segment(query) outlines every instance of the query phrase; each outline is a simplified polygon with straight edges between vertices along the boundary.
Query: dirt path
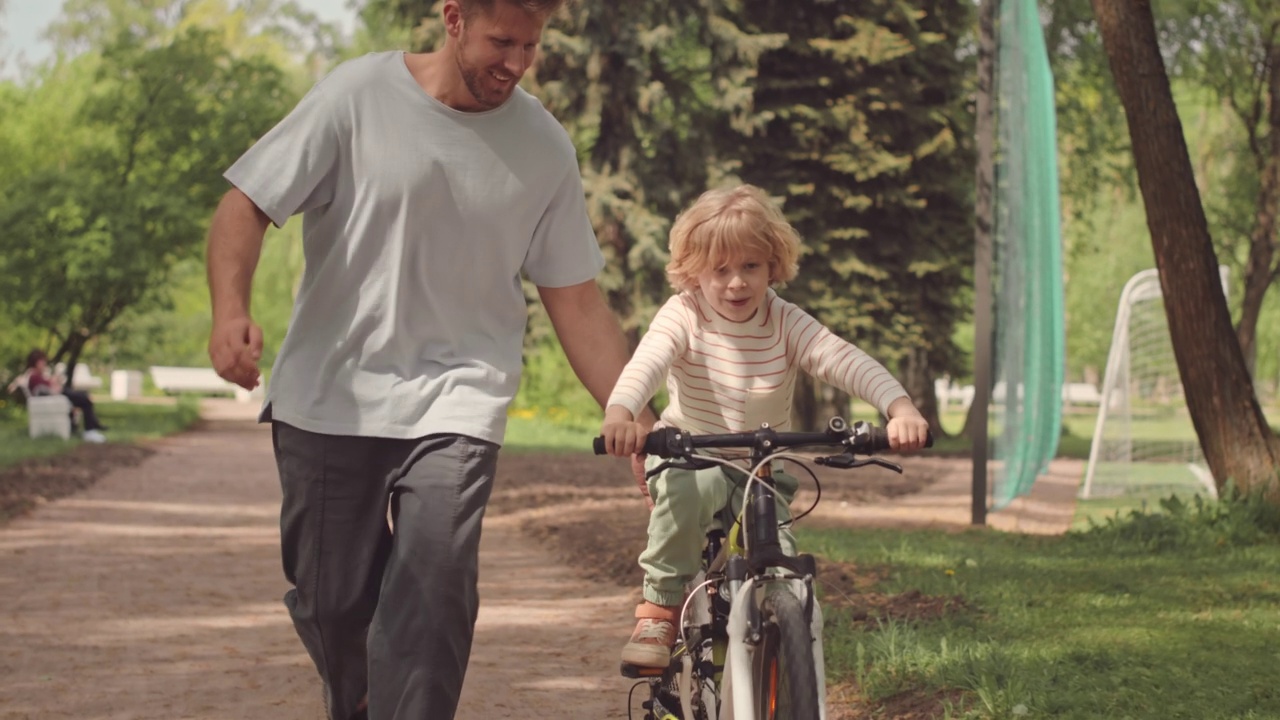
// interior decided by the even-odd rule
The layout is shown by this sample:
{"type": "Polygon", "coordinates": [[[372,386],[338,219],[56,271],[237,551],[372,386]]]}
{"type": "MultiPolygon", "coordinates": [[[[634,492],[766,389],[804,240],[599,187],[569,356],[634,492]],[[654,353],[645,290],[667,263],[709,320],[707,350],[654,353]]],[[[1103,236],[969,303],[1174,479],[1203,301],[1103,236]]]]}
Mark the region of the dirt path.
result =
{"type": "MultiPolygon", "coordinates": [[[[83,492],[45,505],[0,530],[0,719],[40,718],[284,720],[322,718],[319,685],[279,599],[286,588],[278,560],[278,488],[267,430],[214,407],[203,429],[152,443],[154,454],[135,467],[115,470],[83,492]]],[[[482,607],[460,718],[625,718],[628,683],[617,675],[617,652],[629,628],[629,609],[637,595],[626,576],[634,567],[636,527],[643,529],[643,508],[622,466],[586,456],[512,456],[504,461],[483,536],[481,582],[482,607]],[[587,563],[596,579],[586,579],[575,567],[587,563]],[[628,542],[610,542],[610,531],[628,542]]],[[[943,463],[945,470],[921,468],[916,493],[869,503],[853,489],[833,489],[825,496],[821,523],[966,524],[968,516],[966,474],[943,463]]],[[[1009,521],[1025,530],[1060,531],[1069,519],[1060,491],[1014,512],[993,515],[993,526],[1009,521]]]]}

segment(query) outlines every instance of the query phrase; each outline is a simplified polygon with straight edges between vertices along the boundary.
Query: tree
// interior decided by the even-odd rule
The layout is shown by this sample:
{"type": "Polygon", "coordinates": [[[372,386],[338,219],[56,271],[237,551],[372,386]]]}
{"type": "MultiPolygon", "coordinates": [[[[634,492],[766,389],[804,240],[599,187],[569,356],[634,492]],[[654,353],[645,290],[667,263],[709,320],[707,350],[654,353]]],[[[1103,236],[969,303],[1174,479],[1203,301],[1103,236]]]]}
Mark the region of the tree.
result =
{"type": "Polygon", "coordinates": [[[69,57],[100,50],[112,44],[122,33],[160,45],[171,41],[180,33],[197,28],[214,33],[233,56],[258,58],[288,70],[299,64],[307,70],[303,83],[308,86],[333,62],[340,52],[341,36],[339,30],[292,0],[159,0],[64,0],[61,15],[45,31],[57,52],[69,57]]]}
{"type": "MultiPolygon", "coordinates": [[[[786,44],[761,56],[754,96],[754,112],[763,120],[763,132],[745,144],[743,177],[786,199],[786,212],[806,241],[800,277],[788,294],[836,332],[855,341],[898,370],[937,434],[942,432],[932,380],[941,373],[958,371],[962,354],[952,341],[954,327],[967,313],[964,291],[972,265],[972,114],[968,106],[971,63],[958,49],[971,25],[972,9],[959,2],[867,3],[855,17],[841,3],[817,2],[782,4],[761,0],[749,0],[743,4],[744,28],[786,32],[786,44]]],[[[837,395],[825,409],[808,405],[803,386],[797,404],[800,424],[813,426],[844,403],[837,395]]]]}
{"type": "MultiPolygon", "coordinates": [[[[1185,105],[1198,104],[1214,126],[1221,115],[1234,118],[1238,132],[1229,134],[1217,126],[1214,137],[1199,136],[1202,146],[1194,161],[1199,182],[1206,192],[1204,204],[1219,261],[1233,267],[1232,307],[1237,308],[1236,333],[1250,371],[1256,377],[1259,343],[1275,339],[1259,336],[1268,289],[1280,278],[1280,250],[1277,246],[1276,211],[1280,206],[1280,170],[1274,170],[1280,151],[1276,89],[1280,85],[1279,6],[1256,0],[1154,0],[1160,18],[1159,31],[1175,92],[1185,105]]],[[[1116,233],[1113,212],[1123,212],[1134,182],[1126,134],[1093,15],[1085,0],[1053,0],[1047,4],[1051,20],[1046,32],[1059,86],[1058,109],[1062,143],[1064,209],[1075,226],[1066,250],[1086,277],[1072,279],[1075,302],[1068,305],[1076,357],[1104,355],[1108,338],[1092,310],[1099,292],[1085,285],[1116,286],[1115,279],[1149,267],[1149,258],[1139,264],[1114,262],[1115,246],[1105,236],[1116,233]]]]}
{"type": "Polygon", "coordinates": [[[1220,226],[1231,237],[1220,239],[1219,244],[1230,258],[1238,247],[1243,249],[1243,291],[1236,331],[1251,376],[1257,365],[1257,328],[1267,290],[1280,278],[1280,247],[1277,243],[1277,215],[1280,211],[1280,9],[1275,3],[1252,0],[1216,0],[1210,3],[1193,1],[1190,15],[1179,23],[1182,37],[1174,60],[1185,77],[1191,77],[1213,89],[1239,123],[1244,136],[1246,161],[1228,178],[1236,194],[1248,199],[1250,224],[1239,227],[1239,206],[1228,206],[1220,226]]]}
{"type": "Polygon", "coordinates": [[[207,31],[191,30],[179,34],[172,42],[158,46],[126,33],[102,53],[91,94],[73,114],[88,136],[68,154],[50,153],[48,161],[10,185],[0,204],[0,220],[8,230],[0,238],[0,305],[50,334],[54,343],[53,360],[67,359],[69,377],[87,341],[109,330],[125,310],[164,303],[170,268],[181,259],[194,256],[202,242],[205,222],[226,186],[220,173],[283,114],[289,100],[280,70],[257,58],[235,58],[207,31]]]}
{"type": "Polygon", "coordinates": [[[1161,282],[1172,342],[1192,421],[1211,470],[1220,489],[1230,479],[1245,492],[1263,492],[1271,503],[1280,504],[1280,445],[1262,415],[1239,344],[1231,330],[1229,311],[1219,288],[1216,259],[1161,52],[1148,0],[1092,0],[1094,12],[1127,120],[1136,169],[1161,282]]]}
{"type": "Polygon", "coordinates": [[[568,128],[579,150],[589,213],[609,265],[600,282],[633,341],[669,291],[662,270],[667,257],[666,235],[674,216],[707,188],[729,181],[738,165],[735,123],[747,121],[750,104],[749,81],[761,52],[782,42],[778,35],[744,33],[723,16],[719,1],[703,0],[677,7],[658,0],[629,3],[581,3],[559,27],[561,31],[549,39],[533,89],[568,128]]]}

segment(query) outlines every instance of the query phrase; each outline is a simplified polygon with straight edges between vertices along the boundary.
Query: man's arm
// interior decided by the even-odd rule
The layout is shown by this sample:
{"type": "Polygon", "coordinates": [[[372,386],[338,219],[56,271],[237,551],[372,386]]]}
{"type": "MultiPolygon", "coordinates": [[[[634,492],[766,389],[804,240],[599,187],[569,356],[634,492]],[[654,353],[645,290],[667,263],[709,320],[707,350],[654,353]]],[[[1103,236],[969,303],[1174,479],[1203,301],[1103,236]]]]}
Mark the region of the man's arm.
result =
{"type": "MultiPolygon", "coordinates": [[[[630,355],[627,343],[617,318],[607,304],[595,281],[559,288],[539,287],[539,294],[570,364],[578,378],[600,405],[604,407],[630,355]]],[[[657,419],[646,407],[636,420],[650,428],[657,419]]]]}
{"type": "Polygon", "coordinates": [[[260,256],[264,235],[270,220],[241,190],[232,189],[222,199],[211,222],[207,251],[207,273],[211,299],[213,322],[209,345],[209,354],[214,368],[221,377],[249,390],[257,386],[259,377],[257,362],[261,355],[263,341],[261,329],[252,320],[250,314],[250,296],[252,280],[260,256]]]}

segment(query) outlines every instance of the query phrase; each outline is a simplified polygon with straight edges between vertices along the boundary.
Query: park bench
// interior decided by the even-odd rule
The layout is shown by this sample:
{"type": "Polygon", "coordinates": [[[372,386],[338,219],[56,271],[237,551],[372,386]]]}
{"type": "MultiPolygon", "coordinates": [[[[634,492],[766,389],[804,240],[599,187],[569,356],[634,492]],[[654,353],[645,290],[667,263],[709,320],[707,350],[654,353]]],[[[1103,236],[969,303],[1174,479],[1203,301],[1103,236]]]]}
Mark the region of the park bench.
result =
{"type": "Polygon", "coordinates": [[[956,385],[951,383],[949,379],[939,377],[935,382],[935,394],[941,410],[945,410],[951,405],[958,405],[963,409],[967,410],[974,398],[974,385],[956,385]]]}
{"type": "Polygon", "coordinates": [[[152,381],[156,388],[166,392],[178,393],[217,394],[232,394],[239,402],[248,402],[254,397],[260,395],[260,389],[251,392],[223,379],[211,368],[192,367],[150,366],[150,373],[152,381]]]}
{"type": "Polygon", "coordinates": [[[65,440],[70,439],[72,430],[72,406],[70,400],[61,394],[32,395],[27,382],[30,372],[23,372],[10,386],[11,391],[20,393],[25,397],[28,415],[29,437],[33,439],[44,436],[55,436],[65,440]]]}
{"type": "Polygon", "coordinates": [[[1073,406],[1084,405],[1099,405],[1103,397],[1094,384],[1085,382],[1074,382],[1064,384],[1062,398],[1065,404],[1073,406]]]}
{"type": "MultiPolygon", "coordinates": [[[[82,363],[77,363],[72,380],[69,386],[75,389],[87,391],[100,389],[103,385],[103,381],[101,377],[93,376],[88,366],[82,363]]],[[[55,374],[65,378],[66,376],[66,364],[60,362],[54,368],[55,374]]]]}

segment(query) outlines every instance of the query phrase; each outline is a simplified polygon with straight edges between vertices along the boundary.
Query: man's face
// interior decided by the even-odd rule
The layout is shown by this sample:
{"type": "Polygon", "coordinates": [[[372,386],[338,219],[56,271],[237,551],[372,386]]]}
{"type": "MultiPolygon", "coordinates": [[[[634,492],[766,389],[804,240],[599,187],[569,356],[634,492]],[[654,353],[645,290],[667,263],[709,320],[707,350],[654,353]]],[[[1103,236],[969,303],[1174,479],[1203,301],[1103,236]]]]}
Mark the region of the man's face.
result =
{"type": "Polygon", "coordinates": [[[490,10],[476,10],[470,18],[462,19],[460,11],[450,26],[450,34],[456,33],[455,58],[461,77],[480,109],[486,110],[498,107],[508,99],[523,75],[534,61],[546,17],[531,13],[518,6],[503,0],[497,0],[490,10]]]}

